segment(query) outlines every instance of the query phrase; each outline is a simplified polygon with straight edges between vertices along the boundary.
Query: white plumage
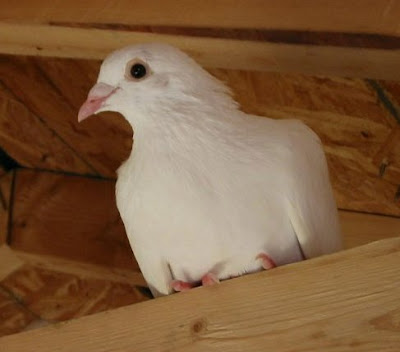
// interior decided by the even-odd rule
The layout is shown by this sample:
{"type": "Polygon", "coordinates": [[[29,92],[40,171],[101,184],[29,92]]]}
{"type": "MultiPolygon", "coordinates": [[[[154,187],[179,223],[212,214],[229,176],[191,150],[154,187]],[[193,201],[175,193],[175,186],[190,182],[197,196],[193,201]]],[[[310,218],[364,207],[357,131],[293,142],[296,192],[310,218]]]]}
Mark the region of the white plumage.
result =
{"type": "Polygon", "coordinates": [[[205,273],[210,272],[223,279],[261,270],[261,262],[255,258],[260,253],[267,253],[277,265],[289,263],[335,251],[342,247],[336,207],[332,192],[325,158],[319,138],[301,122],[296,120],[277,120],[245,114],[239,110],[227,87],[210,75],[185,54],[170,46],[158,44],[147,44],[121,49],[111,54],[103,63],[96,85],[89,94],[88,100],[81,109],[80,120],[100,111],[109,110],[121,112],[134,128],[134,145],[131,155],[119,169],[116,191],[117,203],[131,245],[143,274],[155,296],[172,293],[171,281],[175,279],[197,283],[205,273]],[[146,67],[146,74],[136,79],[131,76],[131,66],[138,63],[146,67]]]}

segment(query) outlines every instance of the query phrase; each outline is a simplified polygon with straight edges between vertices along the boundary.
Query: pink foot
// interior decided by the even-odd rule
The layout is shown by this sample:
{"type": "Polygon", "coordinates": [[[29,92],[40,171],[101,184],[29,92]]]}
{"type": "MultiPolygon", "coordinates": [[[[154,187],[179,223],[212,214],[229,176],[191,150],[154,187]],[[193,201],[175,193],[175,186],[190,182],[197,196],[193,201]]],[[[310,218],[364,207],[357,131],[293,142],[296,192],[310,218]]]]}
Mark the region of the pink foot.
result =
{"type": "Polygon", "coordinates": [[[260,259],[262,263],[262,267],[266,270],[272,269],[272,268],[276,267],[276,265],[274,261],[266,254],[265,253],[261,253],[256,256],[256,259],[260,259]]]}
{"type": "Polygon", "coordinates": [[[171,283],[171,287],[177,292],[187,291],[194,287],[194,285],[190,283],[179,280],[173,280],[171,283]]]}
{"type": "MultiPolygon", "coordinates": [[[[171,283],[171,287],[172,287],[174,291],[178,292],[187,291],[195,287],[195,285],[191,283],[186,282],[179,280],[173,280],[171,283]]],[[[208,273],[202,277],[201,282],[203,286],[210,286],[220,282],[218,278],[212,273],[208,273]]]]}
{"type": "Polygon", "coordinates": [[[212,273],[208,273],[202,277],[202,285],[205,286],[210,286],[220,282],[218,278],[212,273]]]}

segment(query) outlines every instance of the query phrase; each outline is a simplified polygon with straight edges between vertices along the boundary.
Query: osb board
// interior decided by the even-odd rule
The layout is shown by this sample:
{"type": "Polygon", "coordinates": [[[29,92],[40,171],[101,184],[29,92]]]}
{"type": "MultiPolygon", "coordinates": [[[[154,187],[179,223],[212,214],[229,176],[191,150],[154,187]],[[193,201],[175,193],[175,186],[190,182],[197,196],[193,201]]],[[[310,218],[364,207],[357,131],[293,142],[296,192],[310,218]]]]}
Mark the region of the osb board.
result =
{"type": "Polygon", "coordinates": [[[1,147],[8,152],[11,157],[17,160],[23,165],[29,167],[76,172],[84,174],[92,171],[85,163],[76,152],[41,119],[19,101],[4,87],[0,85],[0,133],[1,147]]]}
{"type": "MultiPolygon", "coordinates": [[[[314,77],[302,75],[223,70],[210,70],[213,74],[227,82],[232,88],[237,99],[246,112],[278,118],[299,118],[312,127],[320,136],[327,152],[331,175],[339,207],[344,209],[400,216],[400,204],[395,198],[400,178],[399,140],[394,139],[388,150],[382,151],[398,122],[381,102],[374,88],[366,81],[353,79],[314,77]],[[381,166],[389,152],[392,160],[383,177],[379,176],[381,166]]],[[[52,130],[57,138],[70,147],[71,155],[78,155],[85,167],[75,167],[72,162],[58,162],[58,153],[53,152],[55,144],[42,132],[35,137],[43,144],[37,148],[36,143],[28,143],[29,157],[23,149],[10,147],[14,156],[22,165],[70,171],[81,174],[86,173],[108,177],[115,177],[115,170],[128,155],[132,144],[132,130],[122,117],[111,114],[90,119],[81,124],[76,123],[77,111],[95,80],[100,66],[98,61],[3,56],[0,61],[1,80],[9,94],[27,107],[41,124],[52,130]],[[42,165],[48,139],[48,157],[54,164],[42,165]],[[37,161],[32,160],[32,154],[37,154],[37,161]]],[[[26,145],[25,131],[21,129],[11,134],[14,145],[26,145]]]]}
{"type": "Polygon", "coordinates": [[[381,84],[388,95],[391,102],[395,104],[400,117],[400,82],[394,81],[382,81],[381,84]]]}
{"type": "Polygon", "coordinates": [[[0,350],[9,352],[24,351],[34,346],[42,352],[57,350],[61,352],[78,351],[95,352],[118,351],[269,351],[292,352],[317,351],[375,351],[398,352],[400,344],[399,322],[400,316],[399,304],[400,286],[398,279],[400,259],[400,238],[378,242],[354,249],[226,281],[219,285],[204,287],[107,312],[12,336],[0,338],[0,350]]]}
{"type": "Polygon", "coordinates": [[[234,90],[238,99],[245,111],[275,118],[298,118],[305,122],[320,136],[326,150],[332,180],[339,208],[383,214],[400,215],[400,204],[395,196],[400,182],[400,164],[395,157],[383,177],[379,176],[381,162],[384,160],[385,154],[376,163],[376,156],[389,139],[395,144],[390,149],[391,154],[395,152],[395,148],[400,144],[400,139],[393,138],[392,133],[398,125],[396,120],[384,107],[373,88],[363,80],[336,78],[328,78],[286,74],[237,72],[218,70],[212,70],[213,74],[227,82],[234,90]]]}
{"type": "Polygon", "coordinates": [[[13,297],[12,294],[5,289],[0,285],[0,336],[16,333],[24,329],[27,325],[36,320],[36,317],[13,297]]]}
{"type": "Polygon", "coordinates": [[[71,319],[143,301],[148,299],[133,286],[128,284],[114,283],[102,280],[84,279],[78,276],[65,274],[37,268],[26,265],[11,274],[0,283],[0,318],[0,336],[20,331],[28,327],[31,322],[40,320],[52,323],[71,319]]]}
{"type": "Polygon", "coordinates": [[[63,257],[74,260],[119,268],[137,270],[137,265],[133,258],[115,202],[115,181],[104,180],[28,170],[17,170],[15,180],[14,206],[12,216],[11,246],[15,249],[32,253],[63,257]]]}
{"type": "MultiPolygon", "coordinates": [[[[83,102],[90,86],[94,82],[93,71],[88,71],[85,67],[92,67],[82,62],[77,67],[72,60],[64,61],[63,69],[41,60],[37,60],[33,58],[15,57],[2,57],[0,59],[0,71],[1,81],[5,87],[15,99],[26,106],[32,114],[44,124],[41,129],[45,129],[53,131],[59,139],[68,145],[73,154],[78,154],[80,159],[84,162],[86,168],[73,170],[73,165],[69,165],[67,171],[106,176],[114,176],[114,172],[121,160],[127,157],[126,152],[129,148],[126,141],[132,132],[126,126],[121,124],[122,119],[104,119],[101,123],[93,124],[90,129],[77,123],[77,102],[71,97],[79,92],[83,102]],[[108,139],[101,139],[106,135],[108,139]]],[[[39,131],[35,139],[48,140],[48,151],[54,150],[48,137],[39,131]]],[[[19,133],[24,134],[24,130],[20,129],[19,133]]],[[[37,147],[28,143],[35,150],[37,147]]],[[[42,159],[42,153],[37,153],[42,159]]],[[[8,116],[10,120],[14,116],[8,116]]],[[[21,159],[14,155],[16,159],[21,159]]]]}
{"type": "Polygon", "coordinates": [[[8,224],[9,226],[9,219],[11,203],[10,201],[11,199],[12,188],[13,172],[8,172],[0,176],[0,247],[7,242],[8,233],[9,229],[8,224]]]}

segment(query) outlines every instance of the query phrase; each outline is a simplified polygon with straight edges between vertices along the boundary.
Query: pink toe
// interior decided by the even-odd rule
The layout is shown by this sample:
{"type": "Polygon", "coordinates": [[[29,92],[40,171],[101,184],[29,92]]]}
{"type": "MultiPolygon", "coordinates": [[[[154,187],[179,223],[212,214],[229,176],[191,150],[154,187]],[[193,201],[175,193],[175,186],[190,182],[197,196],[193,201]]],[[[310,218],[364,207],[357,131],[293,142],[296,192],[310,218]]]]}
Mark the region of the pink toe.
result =
{"type": "Polygon", "coordinates": [[[180,292],[189,290],[194,287],[193,286],[192,284],[179,280],[174,280],[171,282],[171,286],[176,292],[180,292]]]}
{"type": "Polygon", "coordinates": [[[216,275],[215,275],[212,273],[208,273],[202,277],[202,285],[205,286],[210,286],[220,282],[216,275]]]}
{"type": "Polygon", "coordinates": [[[263,268],[266,270],[272,269],[272,268],[276,267],[276,265],[274,261],[266,254],[265,253],[261,253],[256,256],[256,259],[260,259],[262,263],[263,268]]]}

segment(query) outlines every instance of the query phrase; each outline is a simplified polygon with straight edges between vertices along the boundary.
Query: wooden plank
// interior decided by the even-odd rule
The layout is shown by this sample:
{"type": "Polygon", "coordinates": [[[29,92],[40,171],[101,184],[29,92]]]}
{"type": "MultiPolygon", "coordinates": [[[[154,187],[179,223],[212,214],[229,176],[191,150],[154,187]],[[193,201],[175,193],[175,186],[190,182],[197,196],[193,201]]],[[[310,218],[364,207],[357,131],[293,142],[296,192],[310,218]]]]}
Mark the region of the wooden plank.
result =
{"type": "Polygon", "coordinates": [[[214,1],[208,0],[202,1],[190,0],[180,1],[172,0],[160,1],[156,3],[143,0],[136,0],[134,7],[129,0],[121,0],[110,3],[105,0],[81,2],[77,0],[73,0],[67,3],[55,3],[50,0],[43,0],[32,2],[27,0],[12,4],[3,0],[0,3],[3,10],[0,15],[0,20],[6,20],[47,23],[68,22],[84,23],[161,25],[178,26],[209,27],[286,29],[294,29],[301,30],[381,33],[398,35],[400,31],[398,20],[400,16],[400,2],[396,0],[358,0],[350,2],[343,0],[337,0],[333,2],[328,0],[303,0],[300,5],[296,0],[282,0],[278,2],[271,0],[264,1],[254,0],[224,0],[214,1]]]}
{"type": "Polygon", "coordinates": [[[345,211],[340,211],[339,213],[344,241],[344,247],[347,249],[367,244],[376,241],[394,237],[400,237],[400,218],[353,212],[345,211]]]}
{"type": "Polygon", "coordinates": [[[63,258],[75,261],[134,271],[138,271],[138,267],[134,259],[125,234],[122,222],[115,204],[115,181],[104,180],[29,170],[18,170],[16,174],[12,228],[11,235],[11,245],[13,249],[30,253],[63,258]]]}
{"type": "Polygon", "coordinates": [[[6,91],[4,87],[0,87],[0,146],[4,149],[21,165],[28,167],[34,167],[44,169],[60,170],[85,174],[93,173],[93,171],[67,143],[63,140],[37,116],[14,98],[6,91]]]}
{"type": "Polygon", "coordinates": [[[400,254],[400,238],[377,242],[351,250],[227,281],[214,287],[201,288],[140,304],[67,322],[63,324],[1,338],[0,350],[9,352],[24,351],[33,346],[42,352],[51,351],[125,351],[133,349],[143,351],[165,350],[184,351],[292,351],[320,351],[335,350],[346,351],[363,350],[398,351],[400,344],[399,328],[397,322],[400,318],[399,300],[400,292],[399,274],[400,254]],[[60,340],[69,342],[60,344],[60,340]]]}
{"type": "Polygon", "coordinates": [[[385,50],[381,49],[301,45],[271,43],[243,40],[193,37],[101,29],[90,29],[43,25],[28,25],[5,23],[0,23],[0,30],[2,34],[0,52],[15,55],[30,55],[97,59],[101,59],[116,48],[137,43],[152,42],[162,42],[174,45],[189,53],[204,66],[217,68],[240,69],[249,67],[253,70],[259,70],[279,72],[300,72],[308,74],[336,76],[361,77],[400,80],[400,50],[385,50]]]}

